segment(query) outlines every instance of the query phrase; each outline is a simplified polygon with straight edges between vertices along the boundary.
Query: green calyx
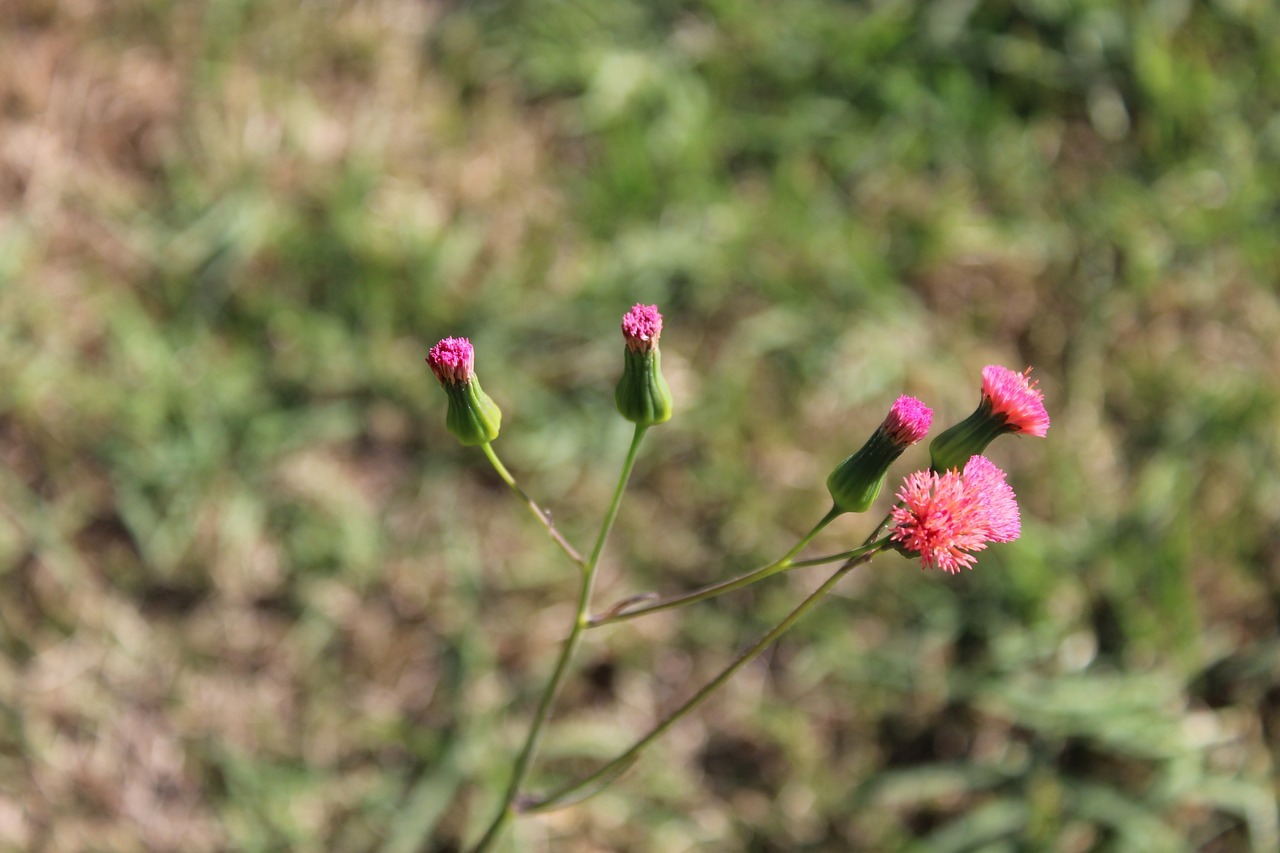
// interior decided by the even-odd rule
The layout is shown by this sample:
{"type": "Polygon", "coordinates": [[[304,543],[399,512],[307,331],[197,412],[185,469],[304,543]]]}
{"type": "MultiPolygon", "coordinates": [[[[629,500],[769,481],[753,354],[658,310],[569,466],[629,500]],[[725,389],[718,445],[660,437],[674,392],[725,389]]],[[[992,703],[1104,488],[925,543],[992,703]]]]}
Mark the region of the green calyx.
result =
{"type": "Polygon", "coordinates": [[[454,384],[442,384],[448,396],[448,409],[445,426],[465,447],[488,443],[498,437],[501,423],[501,411],[495,402],[482,390],[477,378],[473,377],[469,382],[454,384]]]}
{"type": "Polygon", "coordinates": [[[964,420],[938,435],[930,444],[931,469],[939,474],[949,469],[962,470],[972,456],[981,454],[996,437],[1014,430],[1007,425],[1007,416],[994,414],[989,400],[984,398],[974,413],[964,420]]]}
{"type": "Polygon", "coordinates": [[[838,465],[828,477],[827,485],[835,506],[841,512],[865,512],[879,495],[888,468],[901,454],[906,447],[895,442],[879,427],[861,448],[838,465]]]}
{"type": "Polygon", "coordinates": [[[660,370],[660,353],[656,346],[646,352],[635,351],[629,348],[624,350],[624,371],[615,391],[615,401],[619,414],[640,426],[651,426],[665,422],[672,417],[672,399],[670,390],[660,370]]]}

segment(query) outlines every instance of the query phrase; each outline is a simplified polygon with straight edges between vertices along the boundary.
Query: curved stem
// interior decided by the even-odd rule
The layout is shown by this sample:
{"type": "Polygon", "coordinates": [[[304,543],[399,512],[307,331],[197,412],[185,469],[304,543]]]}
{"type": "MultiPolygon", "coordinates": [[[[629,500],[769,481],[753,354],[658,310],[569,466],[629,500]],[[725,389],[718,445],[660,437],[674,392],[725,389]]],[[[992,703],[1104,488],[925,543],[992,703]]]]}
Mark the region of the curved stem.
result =
{"type": "Polygon", "coordinates": [[[775,562],[734,578],[704,587],[685,594],[673,596],[630,609],[620,608],[592,616],[587,624],[589,628],[629,620],[637,617],[688,605],[742,588],[793,568],[824,564],[859,556],[871,549],[871,545],[829,556],[802,561],[793,561],[792,557],[801,550],[832,520],[841,513],[833,508],[792,550],[775,562]]]}
{"type": "Polygon", "coordinates": [[[523,813],[547,811],[564,804],[572,797],[575,803],[581,799],[573,796],[601,780],[618,774],[637,758],[645,748],[696,707],[740,669],[780,637],[811,609],[844,575],[857,565],[869,561],[875,552],[887,544],[887,540],[879,540],[869,546],[865,553],[847,560],[814,592],[806,598],[777,625],[737,657],[732,663],[696,692],[682,705],[662,720],[628,749],[594,772],[538,801],[521,805],[519,810],[523,813]]]}
{"type": "Polygon", "coordinates": [[[589,560],[581,565],[583,569],[574,622],[548,682],[544,689],[524,744],[513,766],[511,779],[504,795],[502,807],[472,852],[477,853],[488,850],[515,813],[515,801],[527,776],[552,708],[587,623],[590,599],[599,559],[618,512],[623,494],[636,460],[640,444],[647,427],[637,425],[611,501],[589,560]]]}
{"type": "Polygon", "coordinates": [[[490,443],[486,442],[480,445],[486,456],[502,479],[524,502],[533,514],[549,533],[552,538],[580,569],[585,569],[586,562],[579,552],[575,549],[553,525],[549,512],[541,508],[518,484],[497,456],[490,443]]]}

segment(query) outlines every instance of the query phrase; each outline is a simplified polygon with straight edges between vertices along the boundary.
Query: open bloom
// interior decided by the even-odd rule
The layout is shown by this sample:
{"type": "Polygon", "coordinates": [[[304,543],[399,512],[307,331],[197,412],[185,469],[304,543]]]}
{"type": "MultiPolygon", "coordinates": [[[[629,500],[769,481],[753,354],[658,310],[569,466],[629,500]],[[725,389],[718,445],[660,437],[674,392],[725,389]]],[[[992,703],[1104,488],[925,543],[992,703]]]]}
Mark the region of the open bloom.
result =
{"type": "Polygon", "coordinates": [[[897,399],[881,424],[861,448],[838,465],[828,478],[827,485],[836,508],[843,512],[863,512],[869,507],[879,493],[888,468],[906,448],[920,441],[928,432],[932,419],[932,410],[916,398],[904,395],[897,399]]]}
{"type": "Polygon", "coordinates": [[[999,365],[989,365],[982,370],[982,395],[978,407],[969,417],[937,436],[930,445],[932,468],[938,472],[958,468],[974,455],[982,453],[993,439],[1008,432],[1040,437],[1046,436],[1050,421],[1043,402],[1043,394],[1029,377],[1031,367],[1021,374],[999,365]]]}
{"type": "Polygon", "coordinates": [[[491,398],[482,390],[474,369],[474,348],[467,338],[447,337],[432,347],[426,360],[450,399],[445,427],[464,445],[484,444],[498,437],[501,423],[501,411],[491,398]]]}
{"type": "Polygon", "coordinates": [[[1037,382],[1030,380],[1030,366],[1021,374],[1001,366],[989,365],[982,370],[982,392],[984,399],[990,402],[993,417],[1003,417],[1007,430],[1039,437],[1045,436],[1050,425],[1050,420],[1043,402],[1044,394],[1036,387],[1037,382]]]}
{"type": "Polygon", "coordinates": [[[940,473],[933,470],[915,472],[906,478],[898,493],[902,505],[891,512],[895,527],[890,537],[901,551],[918,554],[923,568],[937,567],[952,574],[975,563],[973,554],[985,549],[987,542],[1011,542],[1020,535],[1020,518],[1014,492],[1005,480],[1005,473],[983,456],[973,456],[961,472],[951,468],[940,473]]]}
{"type": "Polygon", "coordinates": [[[664,321],[655,305],[636,304],[623,318],[621,325],[626,347],[624,353],[624,371],[615,392],[615,403],[618,410],[624,417],[640,426],[648,427],[669,420],[672,414],[673,404],[669,388],[661,372],[659,343],[664,321]]]}

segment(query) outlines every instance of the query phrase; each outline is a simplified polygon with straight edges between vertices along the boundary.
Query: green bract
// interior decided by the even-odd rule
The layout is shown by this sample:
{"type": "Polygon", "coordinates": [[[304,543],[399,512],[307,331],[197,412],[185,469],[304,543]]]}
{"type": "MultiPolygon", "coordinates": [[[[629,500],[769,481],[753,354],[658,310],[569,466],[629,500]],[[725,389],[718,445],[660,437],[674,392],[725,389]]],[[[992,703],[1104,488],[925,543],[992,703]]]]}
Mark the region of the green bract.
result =
{"type": "Polygon", "coordinates": [[[670,390],[660,370],[660,353],[656,346],[645,353],[626,348],[624,352],[624,371],[615,391],[615,402],[618,410],[623,417],[641,426],[651,426],[665,422],[672,417],[672,399],[670,390]]]}
{"type": "Polygon", "coordinates": [[[837,509],[842,512],[865,512],[878,495],[889,466],[900,456],[906,446],[895,441],[881,429],[877,429],[862,448],[847,458],[834,469],[828,478],[827,485],[837,509]]]}
{"type": "Polygon", "coordinates": [[[447,429],[465,446],[480,445],[496,439],[499,434],[501,422],[501,411],[495,402],[483,391],[477,378],[473,376],[470,381],[455,384],[441,383],[448,396],[447,429]]]}
{"type": "Polygon", "coordinates": [[[994,413],[990,400],[984,397],[977,409],[969,417],[938,435],[930,444],[931,469],[939,473],[952,469],[962,470],[971,457],[982,454],[991,441],[1000,435],[1015,431],[1009,426],[1007,416],[994,413]]]}

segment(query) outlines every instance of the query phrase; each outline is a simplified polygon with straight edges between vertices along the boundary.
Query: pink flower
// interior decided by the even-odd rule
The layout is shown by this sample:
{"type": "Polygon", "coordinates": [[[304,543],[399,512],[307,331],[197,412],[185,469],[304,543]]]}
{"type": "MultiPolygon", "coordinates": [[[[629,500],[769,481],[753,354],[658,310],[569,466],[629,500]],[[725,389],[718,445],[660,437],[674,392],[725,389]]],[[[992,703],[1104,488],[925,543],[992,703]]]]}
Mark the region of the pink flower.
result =
{"type": "Polygon", "coordinates": [[[982,456],[973,456],[961,473],[949,468],[940,474],[931,470],[915,472],[907,477],[897,495],[903,505],[892,510],[895,527],[890,537],[902,550],[918,553],[924,568],[936,567],[953,574],[963,568],[971,568],[975,561],[973,554],[984,549],[987,542],[1007,542],[1016,539],[1020,532],[1020,520],[1015,495],[1006,482],[1004,472],[982,456]]]}
{"type": "Polygon", "coordinates": [[[1006,473],[985,457],[978,455],[972,457],[966,465],[962,476],[965,483],[978,500],[985,504],[986,537],[993,542],[1008,542],[1016,540],[1020,534],[1020,515],[1015,493],[1006,481],[1006,473]]]}
{"type": "Polygon", "coordinates": [[[468,338],[447,337],[432,347],[426,360],[437,378],[443,385],[456,385],[470,383],[474,377],[474,349],[468,338]]]}
{"type": "Polygon", "coordinates": [[[982,394],[991,404],[993,414],[1004,416],[1007,427],[1017,432],[1039,437],[1045,436],[1050,425],[1050,420],[1043,403],[1044,395],[1036,386],[1036,382],[1029,380],[1030,367],[1020,374],[1001,366],[989,365],[982,370],[982,394]]]}
{"type": "Polygon", "coordinates": [[[656,305],[636,304],[623,318],[621,325],[627,347],[633,351],[648,352],[655,347],[661,334],[663,326],[663,319],[656,305]]]}
{"type": "Polygon", "coordinates": [[[929,431],[932,421],[933,411],[917,398],[903,395],[896,400],[881,427],[892,441],[904,448],[918,443],[929,431]]]}

